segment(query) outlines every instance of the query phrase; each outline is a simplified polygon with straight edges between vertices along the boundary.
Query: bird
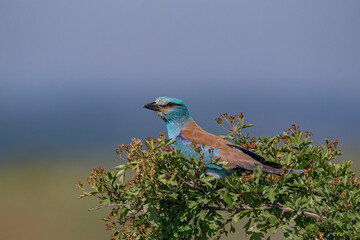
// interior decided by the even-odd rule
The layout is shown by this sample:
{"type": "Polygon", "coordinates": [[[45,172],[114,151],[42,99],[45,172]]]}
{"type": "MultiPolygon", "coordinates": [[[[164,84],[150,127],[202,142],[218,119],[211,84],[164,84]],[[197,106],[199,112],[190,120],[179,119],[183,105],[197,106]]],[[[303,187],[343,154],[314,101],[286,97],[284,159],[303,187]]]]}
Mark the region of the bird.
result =
{"type": "MultiPolygon", "coordinates": [[[[205,131],[193,120],[183,100],[175,98],[163,96],[164,97],[158,97],[155,101],[144,105],[144,107],[153,111],[165,122],[168,136],[170,139],[174,140],[173,146],[179,150],[189,158],[191,154],[195,157],[196,153],[192,146],[193,145],[203,146],[204,160],[207,167],[206,174],[212,176],[217,179],[224,178],[230,175],[232,171],[226,171],[221,167],[210,163],[210,159],[220,158],[220,161],[226,163],[225,167],[230,170],[235,170],[240,169],[253,171],[259,166],[263,172],[280,175],[284,173],[282,164],[280,164],[265,160],[265,158],[249,150],[234,144],[220,137],[205,131]]],[[[303,171],[299,169],[293,169],[290,173],[300,173],[303,171]]]]}

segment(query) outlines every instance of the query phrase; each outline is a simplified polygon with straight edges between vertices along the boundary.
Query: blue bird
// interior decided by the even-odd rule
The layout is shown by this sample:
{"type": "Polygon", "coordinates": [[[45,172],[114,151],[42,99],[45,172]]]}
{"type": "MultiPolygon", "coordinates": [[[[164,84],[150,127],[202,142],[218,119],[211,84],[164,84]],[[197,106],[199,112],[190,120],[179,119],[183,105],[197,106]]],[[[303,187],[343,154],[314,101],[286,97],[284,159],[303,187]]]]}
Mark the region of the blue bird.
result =
{"type": "MultiPolygon", "coordinates": [[[[154,101],[143,106],[146,108],[154,111],[164,120],[167,129],[168,137],[175,140],[173,144],[175,148],[181,149],[182,153],[188,156],[192,155],[196,156],[194,149],[190,146],[193,144],[204,146],[204,159],[208,169],[206,173],[218,179],[228,176],[228,172],[216,165],[210,164],[210,159],[218,158],[219,156],[221,162],[225,162],[228,169],[238,169],[253,170],[259,165],[264,172],[278,174],[278,175],[283,174],[282,165],[272,162],[267,161],[261,156],[231,143],[217,136],[207,132],[198,126],[190,115],[186,106],[182,100],[176,98],[164,97],[159,97],[154,101]],[[214,151],[207,151],[211,148],[214,151]]],[[[301,173],[303,170],[292,170],[292,173],[301,173]]]]}

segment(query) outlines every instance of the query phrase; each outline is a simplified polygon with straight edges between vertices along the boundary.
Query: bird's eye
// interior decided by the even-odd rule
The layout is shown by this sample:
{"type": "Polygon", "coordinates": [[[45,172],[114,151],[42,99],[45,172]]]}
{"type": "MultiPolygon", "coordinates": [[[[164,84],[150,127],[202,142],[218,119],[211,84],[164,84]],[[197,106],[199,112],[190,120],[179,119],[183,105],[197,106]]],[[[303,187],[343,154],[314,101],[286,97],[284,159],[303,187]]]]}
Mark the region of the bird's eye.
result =
{"type": "Polygon", "coordinates": [[[176,105],[176,104],[172,102],[170,102],[164,106],[171,106],[169,107],[174,106],[176,105]]]}

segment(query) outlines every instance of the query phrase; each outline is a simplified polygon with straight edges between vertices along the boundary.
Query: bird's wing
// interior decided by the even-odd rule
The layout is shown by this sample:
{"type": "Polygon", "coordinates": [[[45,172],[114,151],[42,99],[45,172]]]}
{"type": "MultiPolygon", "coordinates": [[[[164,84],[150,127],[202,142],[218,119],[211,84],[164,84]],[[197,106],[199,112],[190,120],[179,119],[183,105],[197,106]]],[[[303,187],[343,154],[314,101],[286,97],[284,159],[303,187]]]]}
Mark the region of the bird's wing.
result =
{"type": "Polygon", "coordinates": [[[241,148],[236,146],[225,140],[217,136],[207,132],[200,128],[195,122],[191,122],[183,127],[181,134],[186,140],[196,144],[204,145],[210,147],[218,149],[216,157],[220,157],[222,162],[226,162],[228,168],[240,168],[250,170],[254,170],[258,165],[266,172],[281,174],[281,169],[275,169],[277,168],[281,168],[281,165],[274,163],[268,162],[262,157],[246,149],[241,148]]]}
{"type": "Polygon", "coordinates": [[[242,152],[248,155],[254,159],[266,165],[276,168],[282,168],[282,165],[277,163],[271,162],[266,160],[261,156],[247,149],[241,147],[237,145],[229,144],[228,146],[232,148],[242,152]]]}
{"type": "Polygon", "coordinates": [[[228,144],[232,144],[231,143],[217,136],[207,132],[201,128],[193,121],[183,127],[181,131],[182,136],[189,141],[195,144],[205,145],[214,148],[222,149],[226,148],[225,149],[229,148],[228,144]]]}

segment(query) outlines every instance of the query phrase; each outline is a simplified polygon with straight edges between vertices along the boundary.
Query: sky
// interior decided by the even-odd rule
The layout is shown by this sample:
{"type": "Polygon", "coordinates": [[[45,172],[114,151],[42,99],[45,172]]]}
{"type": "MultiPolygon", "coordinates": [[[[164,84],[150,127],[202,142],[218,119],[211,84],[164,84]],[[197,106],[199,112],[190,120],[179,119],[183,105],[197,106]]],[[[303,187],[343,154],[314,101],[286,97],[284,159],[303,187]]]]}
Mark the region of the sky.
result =
{"type": "Polygon", "coordinates": [[[2,0],[0,7],[0,162],[20,162],[51,155],[78,157],[79,161],[90,156],[111,160],[116,157],[113,150],[118,144],[131,142],[131,138],[144,138],[155,135],[166,129],[160,119],[142,106],[160,96],[177,97],[185,101],[193,118],[205,129],[216,134],[225,134],[214,120],[222,113],[236,114],[243,112],[248,122],[256,125],[248,131],[255,136],[272,136],[285,130],[293,123],[300,124],[303,129],[314,133],[314,140],[320,144],[325,137],[340,139],[340,147],[349,151],[358,151],[360,87],[360,1],[315,1],[200,1],[102,1],[2,0]]]}

